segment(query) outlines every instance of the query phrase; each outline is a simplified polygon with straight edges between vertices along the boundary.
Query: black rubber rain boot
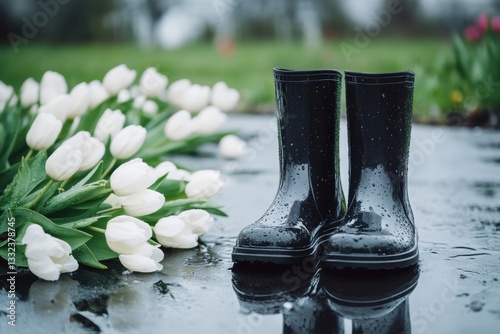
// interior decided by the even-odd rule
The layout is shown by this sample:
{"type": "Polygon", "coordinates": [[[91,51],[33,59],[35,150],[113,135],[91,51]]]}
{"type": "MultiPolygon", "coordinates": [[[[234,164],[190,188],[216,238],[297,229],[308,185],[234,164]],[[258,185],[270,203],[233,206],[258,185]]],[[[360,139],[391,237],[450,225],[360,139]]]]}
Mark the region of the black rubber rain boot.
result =
{"type": "Polygon", "coordinates": [[[407,192],[407,174],[411,129],[414,74],[410,72],[371,74],[349,72],[345,71],[350,172],[349,179],[348,209],[344,218],[338,222],[338,226],[323,245],[322,265],[330,267],[344,267],[378,269],[390,269],[410,266],[418,262],[417,234],[407,192]]]}
{"type": "Polygon", "coordinates": [[[280,181],[276,197],[267,212],[256,222],[243,229],[240,233],[232,254],[233,262],[265,262],[283,264],[297,263],[314,257],[318,248],[316,236],[324,221],[341,219],[345,211],[345,207],[339,173],[338,148],[341,73],[334,70],[295,71],[280,69],[274,69],[278,129],[280,168],[280,181]]]}

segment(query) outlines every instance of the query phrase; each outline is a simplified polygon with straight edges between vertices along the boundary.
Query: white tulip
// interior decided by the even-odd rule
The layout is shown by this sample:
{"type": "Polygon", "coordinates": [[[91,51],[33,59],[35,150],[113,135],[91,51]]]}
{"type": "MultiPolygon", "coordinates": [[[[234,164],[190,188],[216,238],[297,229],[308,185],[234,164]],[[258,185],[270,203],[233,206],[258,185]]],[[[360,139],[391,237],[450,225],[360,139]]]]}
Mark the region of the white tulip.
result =
{"type": "Polygon", "coordinates": [[[118,132],[111,142],[110,150],[112,155],[117,159],[127,159],[137,153],[144,143],[147,135],[147,131],[144,127],[137,125],[129,125],[118,132]]]}
{"type": "Polygon", "coordinates": [[[139,95],[134,99],[133,104],[132,103],[133,108],[137,109],[141,109],[143,106],[146,100],[146,97],[143,95],[139,95]]]}
{"type": "Polygon", "coordinates": [[[119,254],[132,254],[141,250],[143,247],[152,236],[152,230],[150,226],[143,221],[136,218],[124,215],[121,215],[109,220],[106,227],[105,235],[106,241],[110,249],[119,254]]]}
{"type": "Polygon", "coordinates": [[[114,137],[123,127],[125,123],[126,118],[124,114],[119,110],[112,110],[108,108],[104,112],[97,123],[94,132],[94,136],[103,142],[107,140],[109,136],[114,137]]]}
{"type": "Polygon", "coordinates": [[[176,141],[185,139],[189,137],[193,132],[194,126],[191,120],[191,115],[188,111],[184,110],[180,110],[171,116],[167,121],[164,128],[164,132],[167,138],[176,141]]]}
{"type": "Polygon", "coordinates": [[[66,94],[68,90],[67,84],[63,76],[56,72],[50,71],[46,71],[42,77],[40,84],[40,104],[44,105],[48,103],[53,99],[59,95],[66,94]]]}
{"type": "Polygon", "coordinates": [[[196,129],[196,133],[201,134],[210,134],[215,132],[227,119],[227,115],[221,111],[218,107],[214,106],[208,106],[201,111],[193,120],[195,124],[194,126],[196,129]]]}
{"type": "Polygon", "coordinates": [[[45,165],[45,169],[48,176],[57,181],[63,181],[68,179],[78,171],[82,162],[82,153],[78,150],[69,145],[62,145],[53,152],[48,158],[45,165]]]}
{"type": "Polygon", "coordinates": [[[210,96],[210,87],[206,86],[202,86],[197,84],[194,84],[184,90],[180,101],[180,105],[182,108],[192,112],[197,112],[201,110],[208,105],[210,96]]]}
{"type": "Polygon", "coordinates": [[[111,175],[110,180],[110,185],[114,193],[119,196],[128,196],[146,189],[152,185],[157,179],[155,175],[154,170],[140,159],[134,159],[120,165],[111,175]]]}
{"type": "Polygon", "coordinates": [[[73,119],[82,115],[88,110],[90,104],[91,90],[86,82],[82,82],[75,86],[71,91],[69,95],[71,99],[71,102],[69,106],[68,115],[68,119],[73,119]]]}
{"type": "Polygon", "coordinates": [[[214,85],[212,89],[211,100],[211,104],[216,106],[223,111],[231,111],[235,109],[239,101],[240,97],[239,92],[235,89],[228,88],[225,82],[219,82],[214,85]]]}
{"type": "Polygon", "coordinates": [[[120,254],[118,258],[124,267],[125,267],[129,270],[134,272],[149,273],[161,270],[163,267],[159,262],[163,260],[165,254],[157,247],[153,246],[149,244],[145,244],[141,249],[136,252],[132,254],[120,254]]]}
{"type": "Polygon", "coordinates": [[[171,171],[167,174],[166,179],[170,180],[185,181],[189,181],[191,177],[191,173],[185,170],[181,169],[176,169],[171,171]]]}
{"type": "Polygon", "coordinates": [[[164,176],[173,171],[177,170],[177,167],[172,162],[168,161],[165,161],[161,163],[154,168],[154,173],[157,179],[164,176]]]}
{"type": "Polygon", "coordinates": [[[71,97],[67,94],[62,94],[53,98],[47,103],[39,107],[38,112],[43,113],[41,112],[51,113],[64,123],[68,116],[68,112],[70,108],[71,102],[71,97]]]}
{"type": "Polygon", "coordinates": [[[117,196],[113,193],[109,195],[103,203],[106,204],[110,205],[112,209],[113,208],[115,209],[117,208],[121,208],[121,202],[122,198],[118,196],[117,196]]]}
{"type": "Polygon", "coordinates": [[[92,80],[88,85],[88,86],[90,90],[90,108],[94,108],[101,104],[103,102],[110,97],[110,96],[108,92],[100,81],[96,80],[92,80]]]}
{"type": "Polygon", "coordinates": [[[119,91],[117,97],[117,102],[119,103],[123,103],[129,101],[132,97],[130,91],[127,89],[123,89],[119,91]]]}
{"type": "Polygon", "coordinates": [[[67,242],[53,237],[45,232],[41,226],[36,224],[32,224],[28,226],[21,243],[26,245],[25,255],[28,261],[28,266],[32,273],[45,280],[51,281],[55,281],[59,279],[61,273],[72,272],[78,269],[78,263],[71,254],[71,248],[67,242]]]}
{"type": "Polygon", "coordinates": [[[76,134],[70,138],[66,140],[63,144],[72,146],[74,148],[79,150],[82,154],[82,162],[79,168],[79,171],[84,171],[94,167],[97,163],[101,160],[105,153],[105,147],[103,143],[96,138],[90,136],[90,133],[86,131],[81,131],[76,134]]]}
{"type": "Polygon", "coordinates": [[[0,82],[0,102],[1,106],[0,111],[2,111],[5,106],[6,102],[9,101],[14,94],[14,89],[12,86],[8,85],[7,85],[1,81],[0,82]]]}
{"type": "Polygon", "coordinates": [[[167,99],[172,103],[177,106],[180,106],[182,103],[182,98],[185,91],[191,86],[191,82],[187,79],[183,79],[176,81],[171,84],[167,92],[167,99]]]}
{"type": "Polygon", "coordinates": [[[20,95],[21,105],[25,108],[26,108],[30,107],[38,102],[39,98],[39,93],[40,85],[32,78],[27,78],[23,83],[20,89],[20,95]]]}
{"type": "Polygon", "coordinates": [[[130,86],[133,82],[136,76],[136,70],[130,70],[126,65],[122,64],[113,68],[104,75],[103,84],[106,89],[111,96],[115,95],[121,90],[130,86]]]}
{"type": "Polygon", "coordinates": [[[214,220],[207,211],[199,209],[193,209],[182,212],[177,216],[184,221],[194,234],[201,236],[209,231],[209,229],[213,226],[214,220]]]}
{"type": "Polygon", "coordinates": [[[149,115],[153,115],[157,113],[159,108],[155,101],[150,100],[146,100],[142,106],[142,108],[143,112],[149,115]]]}
{"type": "Polygon", "coordinates": [[[159,96],[161,92],[165,90],[168,83],[168,80],[166,76],[159,73],[156,68],[151,67],[146,69],[142,75],[140,80],[140,84],[142,92],[145,96],[150,98],[159,96]]]}
{"type": "Polygon", "coordinates": [[[165,202],[165,198],[164,195],[156,191],[147,189],[141,191],[125,197],[121,199],[121,204],[126,214],[132,216],[136,217],[145,216],[153,213],[157,211],[162,207],[165,202]]]}
{"type": "Polygon", "coordinates": [[[31,126],[28,132],[26,137],[26,141],[28,145],[31,149],[39,151],[50,147],[54,144],[58,137],[62,129],[62,122],[56,118],[53,114],[43,112],[38,114],[31,126]]]}
{"type": "Polygon", "coordinates": [[[219,150],[222,156],[229,159],[235,159],[239,157],[244,154],[247,145],[246,142],[234,135],[226,135],[220,140],[219,145],[219,150]]]}
{"type": "Polygon", "coordinates": [[[222,188],[224,184],[223,178],[220,172],[213,170],[202,170],[196,172],[192,174],[190,180],[186,186],[185,191],[186,195],[190,198],[194,199],[207,200],[211,198],[217,194],[222,188]]]}
{"type": "Polygon", "coordinates": [[[168,216],[170,217],[163,218],[158,221],[154,228],[155,235],[159,243],[166,247],[186,249],[193,248],[198,245],[198,237],[196,234],[192,233],[189,227],[183,220],[176,216],[168,216]]]}

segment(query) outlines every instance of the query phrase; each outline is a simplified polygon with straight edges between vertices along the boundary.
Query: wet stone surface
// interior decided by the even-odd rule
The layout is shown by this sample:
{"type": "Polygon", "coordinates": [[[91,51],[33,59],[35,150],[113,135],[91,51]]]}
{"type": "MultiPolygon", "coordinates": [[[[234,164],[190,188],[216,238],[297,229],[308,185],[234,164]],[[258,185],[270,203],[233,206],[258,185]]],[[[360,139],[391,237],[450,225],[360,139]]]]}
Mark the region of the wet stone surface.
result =
{"type": "MultiPolygon", "coordinates": [[[[6,317],[8,304],[6,276],[2,276],[0,296],[0,333],[229,333],[378,333],[405,332],[420,333],[500,333],[500,133],[484,130],[443,128],[414,125],[410,152],[409,194],[420,238],[420,263],[417,271],[364,273],[358,274],[315,271],[310,262],[296,268],[241,268],[232,272],[231,251],[238,232],[245,226],[256,220],[268,207],[274,197],[278,181],[278,165],[275,120],[266,116],[233,116],[226,127],[241,130],[241,134],[249,143],[249,153],[237,161],[226,161],[213,154],[217,147],[207,145],[198,156],[176,157],[175,161],[197,169],[219,169],[227,175],[227,186],[213,201],[224,204],[229,218],[217,218],[214,228],[202,238],[202,244],[196,249],[181,251],[167,251],[162,272],[151,274],[128,273],[118,263],[110,265],[110,271],[101,271],[83,268],[54,282],[37,281],[33,275],[18,273],[16,280],[16,327],[8,326],[6,317]]],[[[346,125],[344,119],[341,123],[341,174],[345,194],[347,190],[347,156],[346,125]]]]}

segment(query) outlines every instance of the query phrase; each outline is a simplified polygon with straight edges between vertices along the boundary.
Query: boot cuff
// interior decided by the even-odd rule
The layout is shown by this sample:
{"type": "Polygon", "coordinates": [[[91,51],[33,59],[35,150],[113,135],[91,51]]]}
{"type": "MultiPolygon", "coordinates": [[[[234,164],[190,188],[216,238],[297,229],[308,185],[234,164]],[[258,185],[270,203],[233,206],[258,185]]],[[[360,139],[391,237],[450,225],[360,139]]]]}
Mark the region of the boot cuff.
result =
{"type": "Polygon", "coordinates": [[[364,73],[348,71],[345,71],[345,79],[346,83],[365,84],[401,84],[405,83],[409,85],[413,86],[415,76],[413,72],[409,71],[396,72],[384,73],[364,73]]]}
{"type": "Polygon", "coordinates": [[[294,70],[279,68],[275,68],[273,69],[275,81],[292,82],[322,81],[325,80],[341,81],[342,77],[342,73],[336,70],[331,69],[317,70],[294,70]]]}

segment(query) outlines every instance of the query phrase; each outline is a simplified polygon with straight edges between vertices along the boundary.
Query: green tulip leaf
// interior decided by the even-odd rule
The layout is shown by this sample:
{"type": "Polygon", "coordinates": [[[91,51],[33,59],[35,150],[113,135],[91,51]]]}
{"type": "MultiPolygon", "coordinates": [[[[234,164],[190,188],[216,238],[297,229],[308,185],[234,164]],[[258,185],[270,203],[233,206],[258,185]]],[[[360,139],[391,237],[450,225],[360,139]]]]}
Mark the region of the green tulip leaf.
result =
{"type": "Polygon", "coordinates": [[[72,251],[72,254],[79,263],[95,268],[100,269],[107,269],[107,267],[98,261],[95,255],[94,254],[86,244],[85,244],[72,251]]]}

